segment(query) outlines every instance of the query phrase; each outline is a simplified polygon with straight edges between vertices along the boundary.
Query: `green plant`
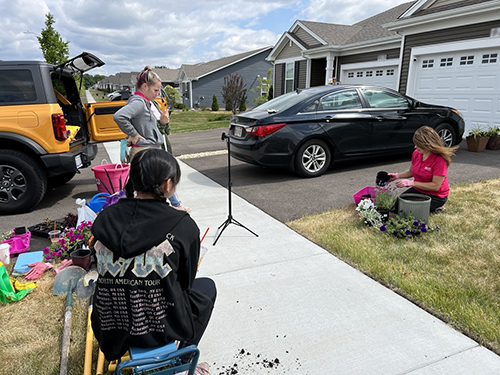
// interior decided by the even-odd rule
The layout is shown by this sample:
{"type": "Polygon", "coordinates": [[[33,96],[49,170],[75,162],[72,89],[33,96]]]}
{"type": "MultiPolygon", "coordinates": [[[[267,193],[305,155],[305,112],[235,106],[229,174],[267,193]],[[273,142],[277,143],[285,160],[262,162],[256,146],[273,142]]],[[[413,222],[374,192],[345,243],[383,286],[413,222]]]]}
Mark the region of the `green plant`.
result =
{"type": "Polygon", "coordinates": [[[217,111],[219,110],[219,106],[216,95],[214,94],[213,93],[212,105],[211,107],[212,111],[217,111]]]}
{"type": "Polygon", "coordinates": [[[173,87],[170,85],[166,85],[166,86],[162,88],[163,93],[167,100],[168,105],[172,108],[177,108],[176,106],[182,100],[178,90],[173,87]]]}
{"type": "Polygon", "coordinates": [[[378,228],[383,224],[383,217],[381,213],[377,211],[375,204],[369,199],[362,199],[358,204],[356,208],[360,218],[366,225],[372,226],[378,228]]]}
{"type": "Polygon", "coordinates": [[[385,233],[389,235],[393,235],[399,238],[409,238],[417,236],[421,234],[427,233],[440,230],[440,229],[437,225],[434,227],[430,227],[424,222],[416,219],[411,215],[402,215],[390,218],[387,223],[382,224],[379,228],[380,231],[385,233]]]}
{"type": "Polygon", "coordinates": [[[0,244],[3,240],[7,240],[11,238],[14,233],[13,229],[5,232],[0,235],[0,244]]]}
{"type": "Polygon", "coordinates": [[[59,258],[63,259],[67,258],[72,251],[76,249],[79,245],[87,243],[92,234],[91,232],[92,222],[83,222],[76,227],[68,227],[64,229],[58,242],[52,244],[48,247],[45,247],[43,251],[45,260],[49,261],[55,258],[59,258]]]}
{"type": "Polygon", "coordinates": [[[384,188],[375,188],[375,206],[380,209],[385,210],[391,210],[393,209],[397,199],[397,195],[395,195],[395,188],[389,187],[384,188]]]}
{"type": "Polygon", "coordinates": [[[469,130],[468,137],[473,137],[474,139],[488,136],[488,132],[483,129],[481,125],[477,124],[469,130]]]}
{"type": "Polygon", "coordinates": [[[487,136],[499,136],[500,134],[500,126],[489,126],[487,132],[487,136]]]}

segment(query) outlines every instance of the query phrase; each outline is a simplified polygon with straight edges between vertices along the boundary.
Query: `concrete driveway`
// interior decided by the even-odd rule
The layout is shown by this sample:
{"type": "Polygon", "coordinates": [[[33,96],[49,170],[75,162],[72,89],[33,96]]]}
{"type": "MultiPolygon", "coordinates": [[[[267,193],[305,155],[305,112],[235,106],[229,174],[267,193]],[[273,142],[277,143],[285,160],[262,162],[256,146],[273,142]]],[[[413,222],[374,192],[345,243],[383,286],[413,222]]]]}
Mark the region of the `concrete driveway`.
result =
{"type": "MultiPolygon", "coordinates": [[[[374,185],[375,177],[378,171],[402,172],[410,166],[411,154],[393,157],[362,160],[333,165],[323,176],[311,179],[303,179],[288,170],[263,168],[238,161],[231,157],[233,192],[283,223],[308,215],[320,213],[336,208],[340,208],[354,203],[352,195],[365,186],[374,185]]],[[[223,186],[227,186],[227,148],[226,143],[220,139],[225,128],[203,131],[175,134],[170,136],[174,154],[190,166],[223,186]]],[[[500,152],[487,150],[480,153],[468,152],[464,141],[452,161],[448,177],[451,184],[473,181],[473,182],[500,177],[500,152]]],[[[179,191],[182,199],[182,190],[179,191]]]]}

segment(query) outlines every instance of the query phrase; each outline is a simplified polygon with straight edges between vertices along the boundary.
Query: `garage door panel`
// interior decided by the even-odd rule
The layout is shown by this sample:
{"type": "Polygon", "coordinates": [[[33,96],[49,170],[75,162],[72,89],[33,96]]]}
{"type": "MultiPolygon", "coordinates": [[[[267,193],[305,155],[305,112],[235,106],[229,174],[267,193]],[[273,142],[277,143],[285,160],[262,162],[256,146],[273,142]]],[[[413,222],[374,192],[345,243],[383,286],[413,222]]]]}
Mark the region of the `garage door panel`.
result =
{"type": "Polygon", "coordinates": [[[473,125],[480,125],[485,128],[500,123],[500,46],[496,48],[489,48],[474,50],[467,50],[452,52],[446,52],[446,55],[434,54],[418,56],[414,79],[415,91],[409,94],[422,101],[450,106],[457,109],[464,115],[466,122],[466,135],[473,125]]]}

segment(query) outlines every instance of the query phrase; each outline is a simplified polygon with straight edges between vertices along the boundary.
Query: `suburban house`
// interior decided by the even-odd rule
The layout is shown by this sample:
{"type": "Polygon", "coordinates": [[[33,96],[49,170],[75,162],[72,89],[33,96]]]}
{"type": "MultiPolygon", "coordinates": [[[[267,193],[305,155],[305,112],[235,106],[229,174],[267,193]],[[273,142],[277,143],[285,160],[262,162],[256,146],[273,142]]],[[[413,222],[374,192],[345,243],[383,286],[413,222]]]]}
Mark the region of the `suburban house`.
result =
{"type": "Polygon", "coordinates": [[[500,126],[500,0],[418,0],[399,5],[353,25],[345,25],[297,20],[282,36],[274,46],[267,59],[274,63],[274,95],[278,96],[296,89],[335,83],[377,85],[389,87],[422,101],[451,106],[459,110],[465,117],[467,130],[475,126],[500,126]]]}
{"type": "Polygon", "coordinates": [[[185,64],[181,65],[178,79],[180,83],[179,91],[183,99],[183,104],[190,108],[202,106],[211,107],[213,95],[215,94],[220,107],[224,107],[222,95],[222,88],[224,84],[224,77],[236,73],[242,77],[247,89],[247,99],[246,103],[248,107],[252,107],[253,99],[261,95],[261,92],[253,92],[259,84],[257,77],[266,77],[269,70],[273,65],[265,59],[270,53],[272,47],[267,47],[207,62],[191,65],[185,64]]]}
{"type": "MultiPolygon", "coordinates": [[[[139,72],[121,72],[114,75],[108,77],[98,82],[98,88],[102,90],[112,91],[119,90],[127,90],[131,91],[135,90],[136,78],[139,72]]],[[[160,68],[153,68],[152,71],[158,74],[162,82],[162,86],[170,85],[174,87],[178,87],[178,82],[177,80],[179,72],[179,69],[160,68]]]]}

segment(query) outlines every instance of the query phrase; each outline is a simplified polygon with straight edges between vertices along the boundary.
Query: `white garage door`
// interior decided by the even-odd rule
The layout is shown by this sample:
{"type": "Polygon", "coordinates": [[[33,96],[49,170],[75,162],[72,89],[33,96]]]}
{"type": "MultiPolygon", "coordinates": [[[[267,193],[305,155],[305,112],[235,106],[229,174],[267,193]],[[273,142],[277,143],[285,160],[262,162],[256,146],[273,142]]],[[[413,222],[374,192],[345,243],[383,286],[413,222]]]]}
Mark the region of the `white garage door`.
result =
{"type": "Polygon", "coordinates": [[[466,135],[472,127],[481,126],[486,130],[488,126],[500,125],[500,47],[475,50],[466,50],[418,56],[416,62],[416,74],[413,92],[407,94],[425,102],[450,106],[457,109],[464,115],[466,122],[466,135]]]}
{"type": "Polygon", "coordinates": [[[391,66],[350,69],[342,69],[341,76],[341,84],[353,84],[372,85],[386,87],[396,90],[398,71],[397,65],[391,65],[391,66]]]}

